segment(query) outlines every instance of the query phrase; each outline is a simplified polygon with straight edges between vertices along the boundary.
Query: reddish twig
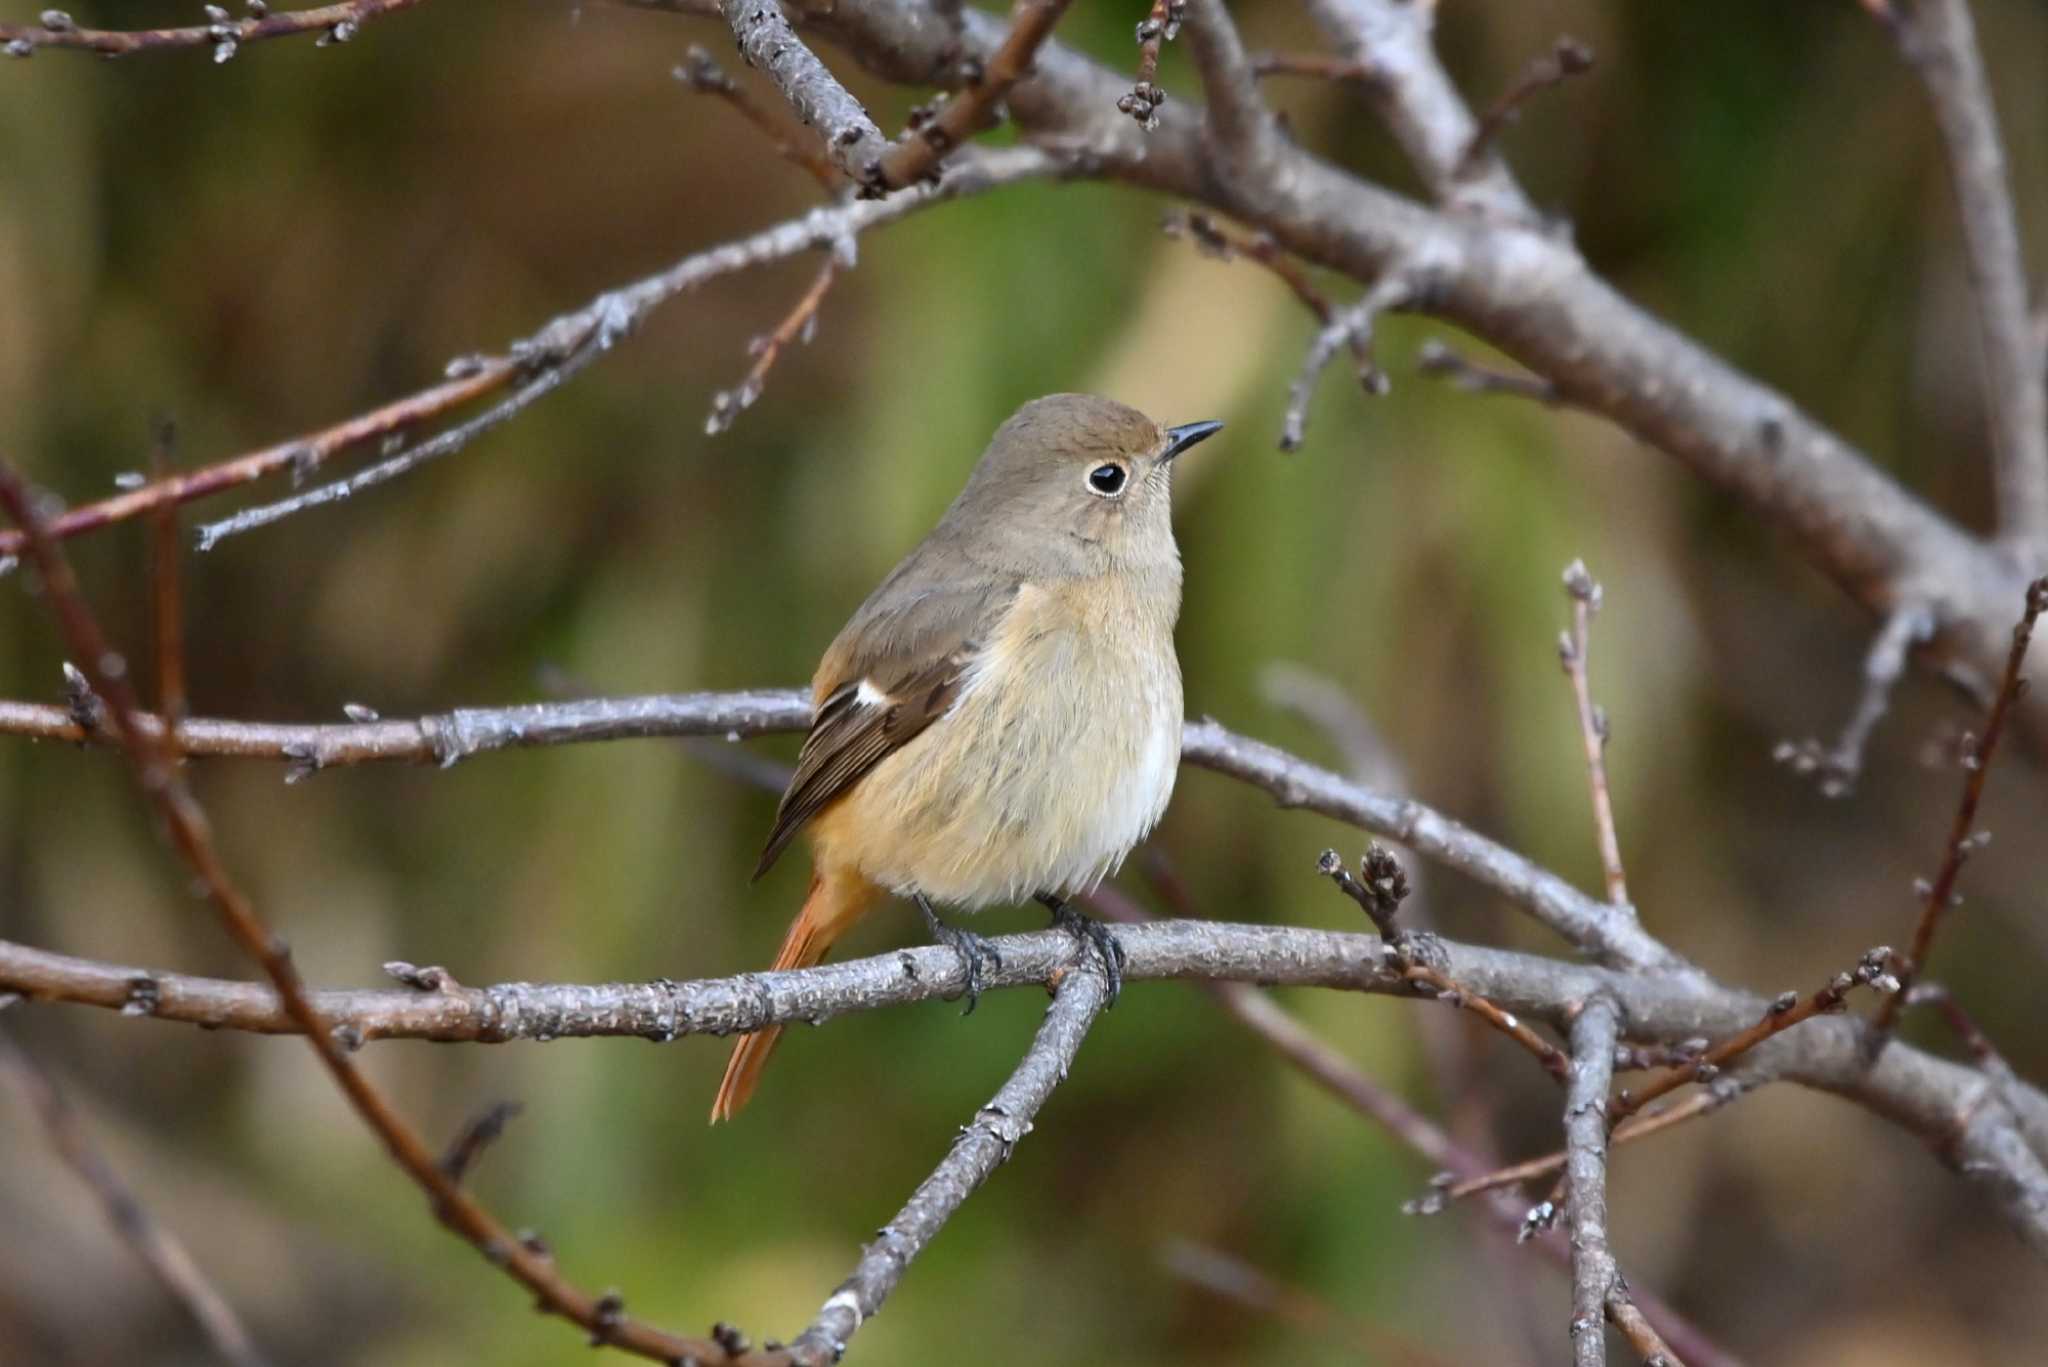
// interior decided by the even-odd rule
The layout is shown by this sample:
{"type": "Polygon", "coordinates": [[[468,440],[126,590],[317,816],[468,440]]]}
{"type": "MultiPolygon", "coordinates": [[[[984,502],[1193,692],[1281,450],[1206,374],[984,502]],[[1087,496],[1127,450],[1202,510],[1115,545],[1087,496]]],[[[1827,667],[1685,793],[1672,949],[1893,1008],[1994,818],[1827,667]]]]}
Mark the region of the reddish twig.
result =
{"type": "Polygon", "coordinates": [[[716,62],[704,47],[692,43],[686,50],[684,61],[673,69],[672,75],[695,91],[721,98],[766,137],[780,156],[809,173],[828,193],[836,194],[849,185],[847,179],[815,143],[815,135],[808,130],[793,131],[760,104],[716,62]]]}
{"type": "Polygon", "coordinates": [[[1966,775],[1961,797],[1950,829],[1942,862],[1933,882],[1922,885],[1922,907],[1907,952],[1893,961],[1898,984],[1877,1012],[1872,1052],[1880,1051],[1894,1027],[1907,993],[1926,964],[1933,940],[1945,913],[1956,903],[1955,886],[1965,860],[1985,842],[1986,834],[1974,832],[1975,818],[1992,760],[2006,728],[2010,708],[2025,690],[2026,682],[2021,672],[2036,621],[2048,608],[2048,575],[2028,585],[2022,615],[2014,629],[2004,671],[1980,740],[1966,748],[1964,763],[1966,775]]]}
{"type": "Polygon", "coordinates": [[[882,189],[898,189],[932,177],[943,159],[963,142],[1000,119],[999,106],[1013,85],[1029,71],[1035,55],[1068,6],[1071,0],[1022,0],[1013,28],[973,83],[950,96],[936,112],[920,120],[882,154],[875,167],[875,178],[882,189]]]}
{"type": "Polygon", "coordinates": [[[1955,1000],[1947,988],[1938,984],[1918,983],[1907,990],[1905,1006],[1910,1007],[1928,1006],[1937,1011],[1980,1067],[2002,1083],[2014,1079],[2015,1075],[2010,1065],[1976,1021],[1955,1000]]]}
{"type": "Polygon", "coordinates": [[[1427,937],[1408,934],[1394,924],[1400,904],[1410,893],[1405,873],[1391,853],[1376,843],[1369,845],[1362,862],[1363,881],[1351,875],[1334,849],[1322,852],[1317,869],[1364,910],[1380,932],[1390,954],[1397,958],[1401,976],[1418,994],[1470,1012],[1532,1054],[1560,1084],[1570,1081],[1571,1063],[1561,1051],[1526,1024],[1485,997],[1461,985],[1422,958],[1428,951],[1427,937]]]}
{"type": "MultiPolygon", "coordinates": [[[[1748,1087],[1714,1087],[1697,1093],[1660,1110],[1632,1115],[1614,1128],[1610,1141],[1614,1145],[1628,1144],[1711,1113],[1748,1091],[1748,1087]]],[[[1440,1188],[1441,1200],[1460,1200],[1482,1192],[1503,1188],[1557,1173],[1564,1168],[1565,1154],[1562,1150],[1469,1177],[1440,1188]]]]}
{"type": "Polygon", "coordinates": [[[1630,906],[1604,758],[1609,732],[1607,716],[1592,700],[1588,670],[1591,618],[1599,609],[1603,597],[1601,586],[1590,575],[1582,561],[1574,560],[1563,573],[1563,583],[1571,604],[1572,626],[1559,637],[1559,659],[1572,687],[1580,731],[1588,769],[1597,840],[1609,901],[1618,908],[1630,906]]]}
{"type": "Polygon", "coordinates": [[[465,1126],[440,1159],[441,1170],[452,1181],[460,1185],[487,1148],[501,1137],[507,1124],[524,1110],[523,1104],[515,1101],[503,1101],[495,1104],[475,1117],[465,1126]]]}
{"type": "Polygon", "coordinates": [[[31,496],[11,467],[0,462],[0,502],[23,532],[66,640],[127,753],[142,791],[164,820],[172,844],[205,889],[230,937],[263,969],[286,1015],[306,1038],[344,1096],[398,1164],[424,1191],[440,1221],[531,1292],[542,1310],[568,1318],[591,1333],[593,1340],[665,1363],[688,1357],[719,1363],[730,1357],[714,1342],[680,1337],[625,1316],[615,1296],[594,1296],[566,1280],[548,1254],[516,1236],[450,1178],[420,1137],[355,1065],[346,1048],[315,1009],[284,940],[268,927],[230,877],[214,848],[208,821],[180,771],[147,736],[122,659],[111,647],[86,604],[70,566],[31,496]]]}
{"type": "MultiPolygon", "coordinates": [[[[326,428],[188,472],[156,478],[145,485],[50,517],[46,523],[53,538],[65,539],[160,509],[212,495],[279,473],[303,474],[319,468],[346,450],[399,433],[505,387],[519,374],[520,362],[511,358],[489,358],[466,363],[461,376],[326,428]]],[[[25,548],[26,536],[16,528],[0,528],[0,557],[17,555],[25,548]]]]}
{"type": "Polygon", "coordinates": [[[0,43],[9,56],[27,57],[42,49],[75,49],[116,57],[142,52],[211,47],[216,62],[227,62],[243,43],[318,33],[320,46],[349,42],[363,23],[419,5],[423,0],[350,0],[309,9],[269,14],[263,0],[248,4],[248,17],[237,20],[217,5],[206,5],[208,24],[183,27],[133,30],[105,30],[80,27],[61,10],[44,10],[41,25],[0,24],[0,43]]]}
{"type": "Polygon", "coordinates": [[[705,424],[706,435],[718,435],[728,430],[739,415],[757,401],[763,391],[768,374],[787,347],[798,342],[807,344],[815,334],[819,309],[842,268],[842,258],[836,249],[822,266],[812,285],[771,333],[755,339],[750,347],[756,359],[740,386],[715,393],[705,424]]]}
{"type": "Polygon", "coordinates": [[[1894,957],[1889,947],[1880,946],[1865,952],[1856,969],[1840,972],[1821,988],[1803,997],[1790,991],[1774,999],[1757,1023],[1708,1047],[1695,1061],[1666,1068],[1635,1088],[1619,1090],[1608,1106],[1609,1125],[1616,1124],[1651,1102],[1687,1084],[1713,1081],[1727,1065],[1768,1039],[1815,1016],[1840,1010],[1848,993],[1857,986],[1869,986],[1888,995],[1897,995],[1899,985],[1887,970],[1894,957]]]}
{"type": "Polygon", "coordinates": [[[1483,112],[1453,171],[1455,177],[1464,177],[1476,170],[1499,134],[1518,118],[1522,106],[1531,97],[1591,68],[1594,54],[1586,45],[1571,37],[1559,37],[1550,52],[1530,62],[1515,82],[1483,112]]]}
{"type": "Polygon", "coordinates": [[[1117,103],[1118,110],[1130,116],[1146,131],[1152,131],[1158,127],[1157,109],[1167,100],[1166,93],[1156,82],[1158,64],[1164,43],[1176,39],[1184,21],[1186,0],[1153,0],[1148,16],[1136,27],[1136,38],[1140,52],[1135,81],[1131,90],[1120,97],[1117,103]]]}
{"type": "Polygon", "coordinates": [[[266,1361],[237,1313],[204,1273],[180,1239],[156,1220],[91,1136],[63,1092],[33,1057],[4,1034],[0,1034],[0,1070],[12,1076],[43,1128],[59,1158],[80,1177],[100,1201],[113,1228],[174,1299],[190,1315],[216,1353],[232,1367],[265,1367],[266,1361]]]}

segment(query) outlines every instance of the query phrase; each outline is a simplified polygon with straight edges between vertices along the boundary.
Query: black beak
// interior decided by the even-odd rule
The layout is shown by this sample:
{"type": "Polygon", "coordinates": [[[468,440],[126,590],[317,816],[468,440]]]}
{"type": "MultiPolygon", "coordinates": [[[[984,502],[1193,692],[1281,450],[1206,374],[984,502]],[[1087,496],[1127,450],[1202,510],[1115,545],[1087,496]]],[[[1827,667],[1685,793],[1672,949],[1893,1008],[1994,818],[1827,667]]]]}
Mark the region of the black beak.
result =
{"type": "Polygon", "coordinates": [[[1220,430],[1224,424],[1219,421],[1201,421],[1167,428],[1168,443],[1159,459],[1161,463],[1168,462],[1220,430]]]}

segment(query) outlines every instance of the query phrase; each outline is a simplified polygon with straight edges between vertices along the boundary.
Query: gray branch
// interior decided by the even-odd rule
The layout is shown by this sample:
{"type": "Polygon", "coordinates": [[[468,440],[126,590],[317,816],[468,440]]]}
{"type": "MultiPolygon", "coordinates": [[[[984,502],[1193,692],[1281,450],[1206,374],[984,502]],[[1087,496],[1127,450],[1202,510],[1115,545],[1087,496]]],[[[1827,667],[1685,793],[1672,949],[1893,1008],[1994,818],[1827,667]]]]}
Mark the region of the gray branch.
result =
{"type": "Polygon", "coordinates": [[[2028,313],[2030,292],[2002,138],[1968,0],[1915,0],[1910,16],[1897,24],[1902,47],[1924,85],[1946,149],[1956,193],[1976,311],[2001,530],[2033,566],[2048,562],[2048,354],[2035,342],[2028,313]]]}
{"type": "MultiPolygon", "coordinates": [[[[457,985],[444,971],[395,966],[412,990],[340,990],[311,993],[313,1007],[351,1042],[406,1038],[485,1043],[604,1036],[669,1040],[690,1035],[716,1035],[954,997],[966,988],[959,956],[946,947],[925,946],[810,969],[636,984],[504,984],[479,988],[457,985]]],[[[1870,1026],[1856,1017],[1820,1015],[1768,1040],[1750,1053],[1750,1067],[1848,1099],[1920,1136],[1989,1192],[2034,1245],[2048,1253],[2048,1206],[2040,1202],[2039,1155],[2048,1152],[2048,1097],[2028,1084],[2009,1084],[1994,1098],[1985,1073],[1891,1041],[1872,1063],[1870,1026]]],[[[1444,941],[1443,973],[1508,1011],[1561,1028],[1594,996],[1612,999],[1628,1039],[1667,1043],[1732,1035],[1752,1025],[1768,1005],[1764,998],[1718,985],[1692,970],[1609,968],[1444,941]]],[[[1408,995],[1408,986],[1376,937],[1298,927],[1181,920],[1119,927],[1127,980],[1236,981],[1408,995]]],[[[79,959],[0,941],[0,990],[216,1028],[287,1034],[295,1029],[269,988],[79,959]]],[[[1042,985],[1078,964],[1072,936],[1049,930],[995,939],[1003,963],[991,976],[991,989],[1042,985]]]]}
{"type": "Polygon", "coordinates": [[[659,306],[716,278],[817,250],[848,253],[859,234],[933,205],[1060,171],[1064,159],[1032,147],[966,152],[947,164],[936,183],[921,183],[883,198],[821,207],[746,237],[688,256],[662,272],[605,293],[579,309],[556,318],[509,349],[532,374],[516,391],[468,421],[349,477],[200,526],[197,533],[198,549],[209,550],[226,538],[273,523],[298,512],[342,500],[457,451],[545,395],[627,337],[659,306]]]}
{"type": "Polygon", "coordinates": [[[797,35],[776,0],[721,0],[721,8],[746,62],[767,74],[806,124],[818,130],[832,158],[857,186],[879,190],[879,164],[890,143],[862,106],[797,35]]]}
{"type": "Polygon", "coordinates": [[[1029,1049],[1008,1081],[960,1132],[946,1157],[863,1253],[852,1275],[835,1291],[791,1349],[800,1363],[836,1364],[852,1334],[879,1309],[914,1259],[973,1192],[1003,1163],[1032,1129],[1036,1115],[1069,1070],[1087,1034],[1107,1000],[1106,979],[1092,962],[1067,969],[1058,979],[1054,999],[1029,1049]]]}
{"type": "MultiPolygon", "coordinates": [[[[232,756],[286,761],[289,780],[327,768],[374,762],[434,763],[446,767],[473,756],[505,749],[631,738],[722,735],[730,739],[803,730],[810,723],[810,698],[798,689],[665,695],[537,704],[498,709],[466,709],[420,718],[298,726],[191,718],[178,723],[180,751],[190,757],[232,756]]],[[[1183,738],[1183,761],[1243,780],[1270,793],[1283,806],[1312,810],[1395,840],[1494,889],[1576,946],[1608,964],[1665,969],[1687,968],[1685,960],[1646,932],[1629,912],[1583,894],[1559,877],[1415,800],[1382,793],[1208,720],[1187,724],[1183,738]]],[[[84,729],[72,708],[0,701],[0,733],[111,744],[104,728],[84,729]]],[[[160,719],[140,713],[137,724],[152,738],[162,734],[160,719]]]]}
{"type": "Polygon", "coordinates": [[[1588,1000],[1570,1026],[1572,1073],[1564,1115],[1568,1220],[1573,1289],[1570,1333],[1576,1367],[1606,1367],[1605,1322],[1607,1299],[1619,1282],[1619,1272],[1607,1236],[1606,1161],[1608,1134],[1607,1107],[1619,1016],[1611,1000],[1599,995],[1588,1000]]]}

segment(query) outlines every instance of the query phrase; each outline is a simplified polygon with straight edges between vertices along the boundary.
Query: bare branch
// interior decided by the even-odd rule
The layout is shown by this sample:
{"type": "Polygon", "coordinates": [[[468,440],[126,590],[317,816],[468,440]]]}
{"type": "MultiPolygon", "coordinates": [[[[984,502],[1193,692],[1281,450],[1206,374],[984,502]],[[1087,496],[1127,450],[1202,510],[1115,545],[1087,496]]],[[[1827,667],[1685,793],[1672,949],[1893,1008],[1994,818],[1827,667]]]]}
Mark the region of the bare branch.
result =
{"type": "Polygon", "coordinates": [[[1269,181],[1282,148],[1274,119],[1259,90],[1255,73],[1223,0],[1186,0],[1189,46],[1208,99],[1202,132],[1221,177],[1239,192],[1269,181]]]}
{"type": "Polygon", "coordinates": [[[1949,832],[1940,869],[1932,881],[1921,886],[1922,906],[1907,953],[1894,960],[1898,986],[1885,1000],[1877,1015],[1877,1047],[1882,1048],[1909,991],[1927,963],[1935,934],[1944,916],[1960,900],[1954,890],[1963,865],[1971,853],[1988,841],[1988,832],[1975,832],[1976,812],[2013,703],[2027,689],[2022,669],[2037,619],[2048,610],[2048,575],[2029,584],[2020,621],[2013,629],[2005,668],[1980,740],[1966,747],[1964,788],[1949,832]]]}
{"type": "MultiPolygon", "coordinates": [[[[158,710],[165,726],[167,747],[175,754],[175,729],[188,710],[185,665],[181,551],[176,504],[164,503],[153,511],[151,536],[153,606],[152,621],[158,710]]],[[[151,456],[151,476],[160,482],[168,472],[175,444],[175,427],[167,420],[159,425],[151,456]]]]}
{"type": "Polygon", "coordinates": [[[1968,0],[1914,0],[1907,15],[1890,6],[1889,25],[1926,91],[1948,155],[1967,252],[1968,269],[1974,295],[2001,531],[2036,570],[2048,557],[2048,358],[2034,342],[2028,312],[2030,292],[2002,139],[1968,0]]]}
{"type": "Polygon", "coordinates": [[[1417,360],[1417,373],[1443,378],[1469,393],[1499,393],[1530,399],[1549,406],[1558,406],[1565,402],[1554,384],[1539,377],[1494,370],[1474,364],[1439,340],[1429,338],[1420,348],[1417,360]]]}
{"type": "MultiPolygon", "coordinates": [[[[692,735],[750,736],[803,730],[810,722],[809,694],[792,689],[747,692],[665,695],[538,704],[498,709],[467,709],[411,720],[382,720],[320,725],[284,725],[192,719],[179,728],[181,751],[190,756],[223,755],[286,761],[300,777],[320,769],[372,762],[432,763],[446,767],[472,756],[499,750],[588,741],[692,735]]],[[[1609,963],[1661,968],[1684,967],[1686,961],[1610,906],[1417,801],[1383,794],[1206,720],[1188,724],[1183,737],[1183,761],[1237,778],[1269,792],[1283,806],[1309,809],[1387,837],[1492,887],[1573,943],[1609,963]]],[[[109,736],[64,708],[0,702],[0,732],[104,744],[109,736]]],[[[136,725],[146,734],[161,734],[158,719],[137,713],[136,725]]]]}
{"type": "Polygon", "coordinates": [[[1869,737],[1889,708],[1890,697],[1905,669],[1911,651],[1933,638],[1936,617],[1926,604],[1915,602],[1903,604],[1891,613],[1872,645],[1865,663],[1864,687],[1855,709],[1833,748],[1824,748],[1816,737],[1797,742],[1782,742],[1774,748],[1773,757],[1802,775],[1818,775],[1821,794],[1835,799],[1852,793],[1860,774],[1869,737]]]}
{"type": "MultiPolygon", "coordinates": [[[[108,498],[71,509],[48,520],[51,535],[64,540],[165,507],[202,498],[280,473],[304,474],[319,468],[334,457],[369,442],[383,440],[509,385],[522,370],[514,358],[476,358],[462,364],[460,376],[314,433],[294,438],[190,472],[161,477],[108,498]]],[[[27,543],[19,528],[0,528],[0,558],[18,555],[27,543]]]]}
{"type": "Polygon", "coordinates": [[[1618,1028],[1618,1013],[1612,1000],[1596,996],[1586,1002],[1571,1025],[1572,1068],[1564,1115],[1566,1171],[1573,1290],[1570,1332],[1576,1367],[1606,1367],[1604,1325],[1608,1300],[1621,1287],[1620,1273],[1608,1245],[1606,1192],[1607,1098],[1618,1028]]]}
{"type": "Polygon", "coordinates": [[[1313,339],[1296,380],[1291,386],[1278,445],[1282,451],[1297,451],[1303,442],[1309,405],[1320,377],[1340,347],[1348,346],[1356,357],[1358,382],[1368,395],[1378,396],[1388,392],[1389,380],[1372,360],[1372,337],[1375,324],[1382,312],[1402,307],[1412,298],[1414,284],[1406,270],[1389,270],[1352,305],[1335,313],[1313,339]]]}
{"type": "Polygon", "coordinates": [[[1378,79],[1374,69],[1366,62],[1344,60],[1317,53],[1275,52],[1260,52],[1252,55],[1251,62],[1254,73],[1260,77],[1281,76],[1344,82],[1371,82],[1378,79]]]}
{"type": "Polygon", "coordinates": [[[828,194],[838,194],[847,184],[842,173],[815,143],[815,136],[793,135],[722,69],[706,49],[693,43],[686,50],[684,60],[671,70],[673,77],[696,91],[723,99],[769,140],[779,156],[808,172],[828,194]]]}
{"type": "Polygon", "coordinates": [[[1446,1360],[1415,1341],[1355,1316],[1343,1313],[1326,1302],[1294,1287],[1283,1285],[1244,1260],[1221,1251],[1176,1239],[1162,1251],[1162,1263],[1177,1277],[1256,1312],[1267,1314],[1320,1337],[1346,1354],[1357,1353],[1368,1362],[1397,1361],[1412,1367],[1445,1367],[1446,1360]]]}
{"type": "Polygon", "coordinates": [[[1038,48],[1047,40],[1070,0],[1021,0],[1014,28],[982,69],[979,79],[945,101],[937,112],[914,124],[910,131],[881,156],[876,180],[886,190],[903,187],[931,178],[946,155],[998,120],[1001,103],[1014,84],[1028,71],[1038,48]]]}
{"type": "Polygon", "coordinates": [[[243,1322],[174,1233],[159,1224],[98,1145],[57,1084],[26,1050],[0,1031],[0,1072],[10,1077],[41,1124],[55,1153],[93,1192],[103,1206],[112,1227],[199,1328],[217,1356],[234,1367],[265,1367],[266,1362],[243,1322]]]}
{"type": "Polygon", "coordinates": [[[1186,0],[1153,0],[1149,14],[1136,28],[1136,39],[1141,53],[1132,90],[1119,98],[1117,105],[1119,111],[1131,116],[1148,133],[1158,126],[1157,109],[1166,101],[1166,93],[1156,83],[1157,69],[1163,45],[1178,37],[1185,16],[1186,0]]]}
{"type": "Polygon", "coordinates": [[[884,187],[878,167],[890,144],[864,108],[797,35],[776,0],[721,0],[721,9],[748,64],[768,74],[803,121],[820,134],[833,161],[865,195],[879,195],[884,187]]]}
{"type": "Polygon", "coordinates": [[[739,388],[716,392],[705,426],[706,435],[717,435],[729,429],[738,414],[757,401],[764,388],[767,376],[785,348],[796,343],[808,343],[815,331],[818,312],[842,267],[841,258],[835,252],[820,270],[813,283],[776,328],[766,336],[755,340],[752,349],[757,358],[739,388]]]}
{"type": "Polygon", "coordinates": [[[1523,105],[1532,97],[1592,68],[1594,59],[1591,49],[1576,39],[1566,36],[1556,40],[1551,52],[1530,62],[1514,83],[1483,112],[1470,141],[1459,158],[1452,174],[1460,179],[1468,179],[1478,173],[1479,165],[1504,129],[1518,119],[1523,105]]]}
{"type": "Polygon", "coordinates": [[[1602,588],[1578,559],[1564,570],[1563,581],[1572,612],[1572,626],[1560,636],[1559,659],[1573,689],[1578,723],[1588,768],[1596,835],[1610,904],[1622,909],[1630,906],[1604,758],[1609,732],[1607,716],[1592,700],[1588,670],[1591,619],[1602,603],[1602,588]]]}
{"type": "Polygon", "coordinates": [[[525,383],[509,397],[462,425],[343,480],[200,527],[199,548],[208,550],[224,538],[269,524],[300,511],[346,498],[457,450],[544,395],[618,343],[658,306],[715,278],[819,248],[842,250],[841,245],[866,229],[890,223],[929,205],[1055,172],[1061,162],[1036,149],[1016,148],[992,151],[949,167],[938,185],[918,185],[884,199],[823,207],[743,239],[691,255],[660,273],[598,297],[582,309],[558,318],[513,349],[525,383]]]}
{"type": "Polygon", "coordinates": [[[945,1159],[865,1250],[854,1272],[824,1304],[814,1321],[792,1345],[792,1355],[801,1363],[836,1364],[854,1332],[879,1309],[911,1263],[963,1203],[1010,1156],[1057,1085],[1064,1080],[1092,1024],[1107,1003],[1107,982],[1097,967],[1085,960],[1058,973],[1053,1001],[1031,1045],[1008,1081],[962,1130],[945,1159]]]}
{"type": "MultiPolygon", "coordinates": [[[[1616,1146],[1638,1140],[1712,1113],[1755,1088],[1762,1079],[1733,1073],[1715,1080],[1714,1084],[1667,1107],[1630,1116],[1611,1131],[1610,1144],[1616,1146]]],[[[1549,1154],[1459,1180],[1441,1188],[1441,1200],[1454,1201],[1558,1173],[1564,1169],[1567,1155],[1562,1149],[1549,1154]]]]}
{"type": "Polygon", "coordinates": [[[261,967],[275,991],[280,1009],[305,1037],[343,1095],[399,1167],[424,1190],[441,1222],[533,1294],[542,1308],[590,1330],[593,1340],[666,1363],[688,1355],[721,1362],[718,1345],[678,1337],[625,1316],[615,1296],[595,1297],[565,1280],[550,1258],[516,1237],[442,1170],[419,1136],[354,1064],[343,1041],[314,1007],[284,939],[262,922],[251,903],[231,881],[213,846],[209,824],[177,765],[140,729],[137,704],[121,657],[112,650],[88,608],[59,543],[48,534],[36,502],[10,466],[0,463],[0,504],[28,536],[28,546],[65,637],[123,743],[140,790],[163,819],[173,846],[204,888],[230,938],[261,967]]]}
{"type": "Polygon", "coordinates": [[[1501,158],[1495,152],[1437,58],[1432,42],[1436,4],[1391,0],[1310,0],[1309,11],[1345,61],[1371,74],[1361,82],[1433,196],[1444,204],[1503,220],[1531,220],[1534,211],[1501,158]]]}
{"type": "Polygon", "coordinates": [[[137,30],[103,30],[80,27],[61,10],[44,10],[41,25],[0,24],[0,45],[9,56],[26,58],[43,49],[72,49],[116,58],[134,53],[209,47],[217,64],[230,60],[244,43],[318,32],[320,46],[348,42],[365,22],[417,6],[422,0],[348,0],[315,8],[270,14],[262,0],[248,5],[249,16],[238,21],[217,5],[207,5],[207,25],[137,30]]]}

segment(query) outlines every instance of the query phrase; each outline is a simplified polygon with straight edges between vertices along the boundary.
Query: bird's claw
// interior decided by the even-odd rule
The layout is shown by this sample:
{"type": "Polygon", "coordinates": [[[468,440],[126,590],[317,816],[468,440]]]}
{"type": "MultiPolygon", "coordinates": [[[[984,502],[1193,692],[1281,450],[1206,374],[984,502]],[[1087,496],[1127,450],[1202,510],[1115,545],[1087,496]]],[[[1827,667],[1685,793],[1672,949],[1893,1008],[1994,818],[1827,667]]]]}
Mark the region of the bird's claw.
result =
{"type": "Polygon", "coordinates": [[[926,899],[920,896],[916,900],[933,940],[951,949],[960,957],[966,975],[964,1016],[973,1014],[983,990],[989,986],[993,975],[1000,972],[1002,967],[1001,955],[990,940],[978,934],[948,925],[939,918],[926,899]]]}
{"type": "Polygon", "coordinates": [[[1125,952],[1118,938],[1108,926],[1078,910],[1062,899],[1044,898],[1044,902],[1052,911],[1055,925],[1074,936],[1084,951],[1092,950],[1098,959],[1107,983],[1105,1008],[1114,1006],[1120,995],[1125,952]]]}

